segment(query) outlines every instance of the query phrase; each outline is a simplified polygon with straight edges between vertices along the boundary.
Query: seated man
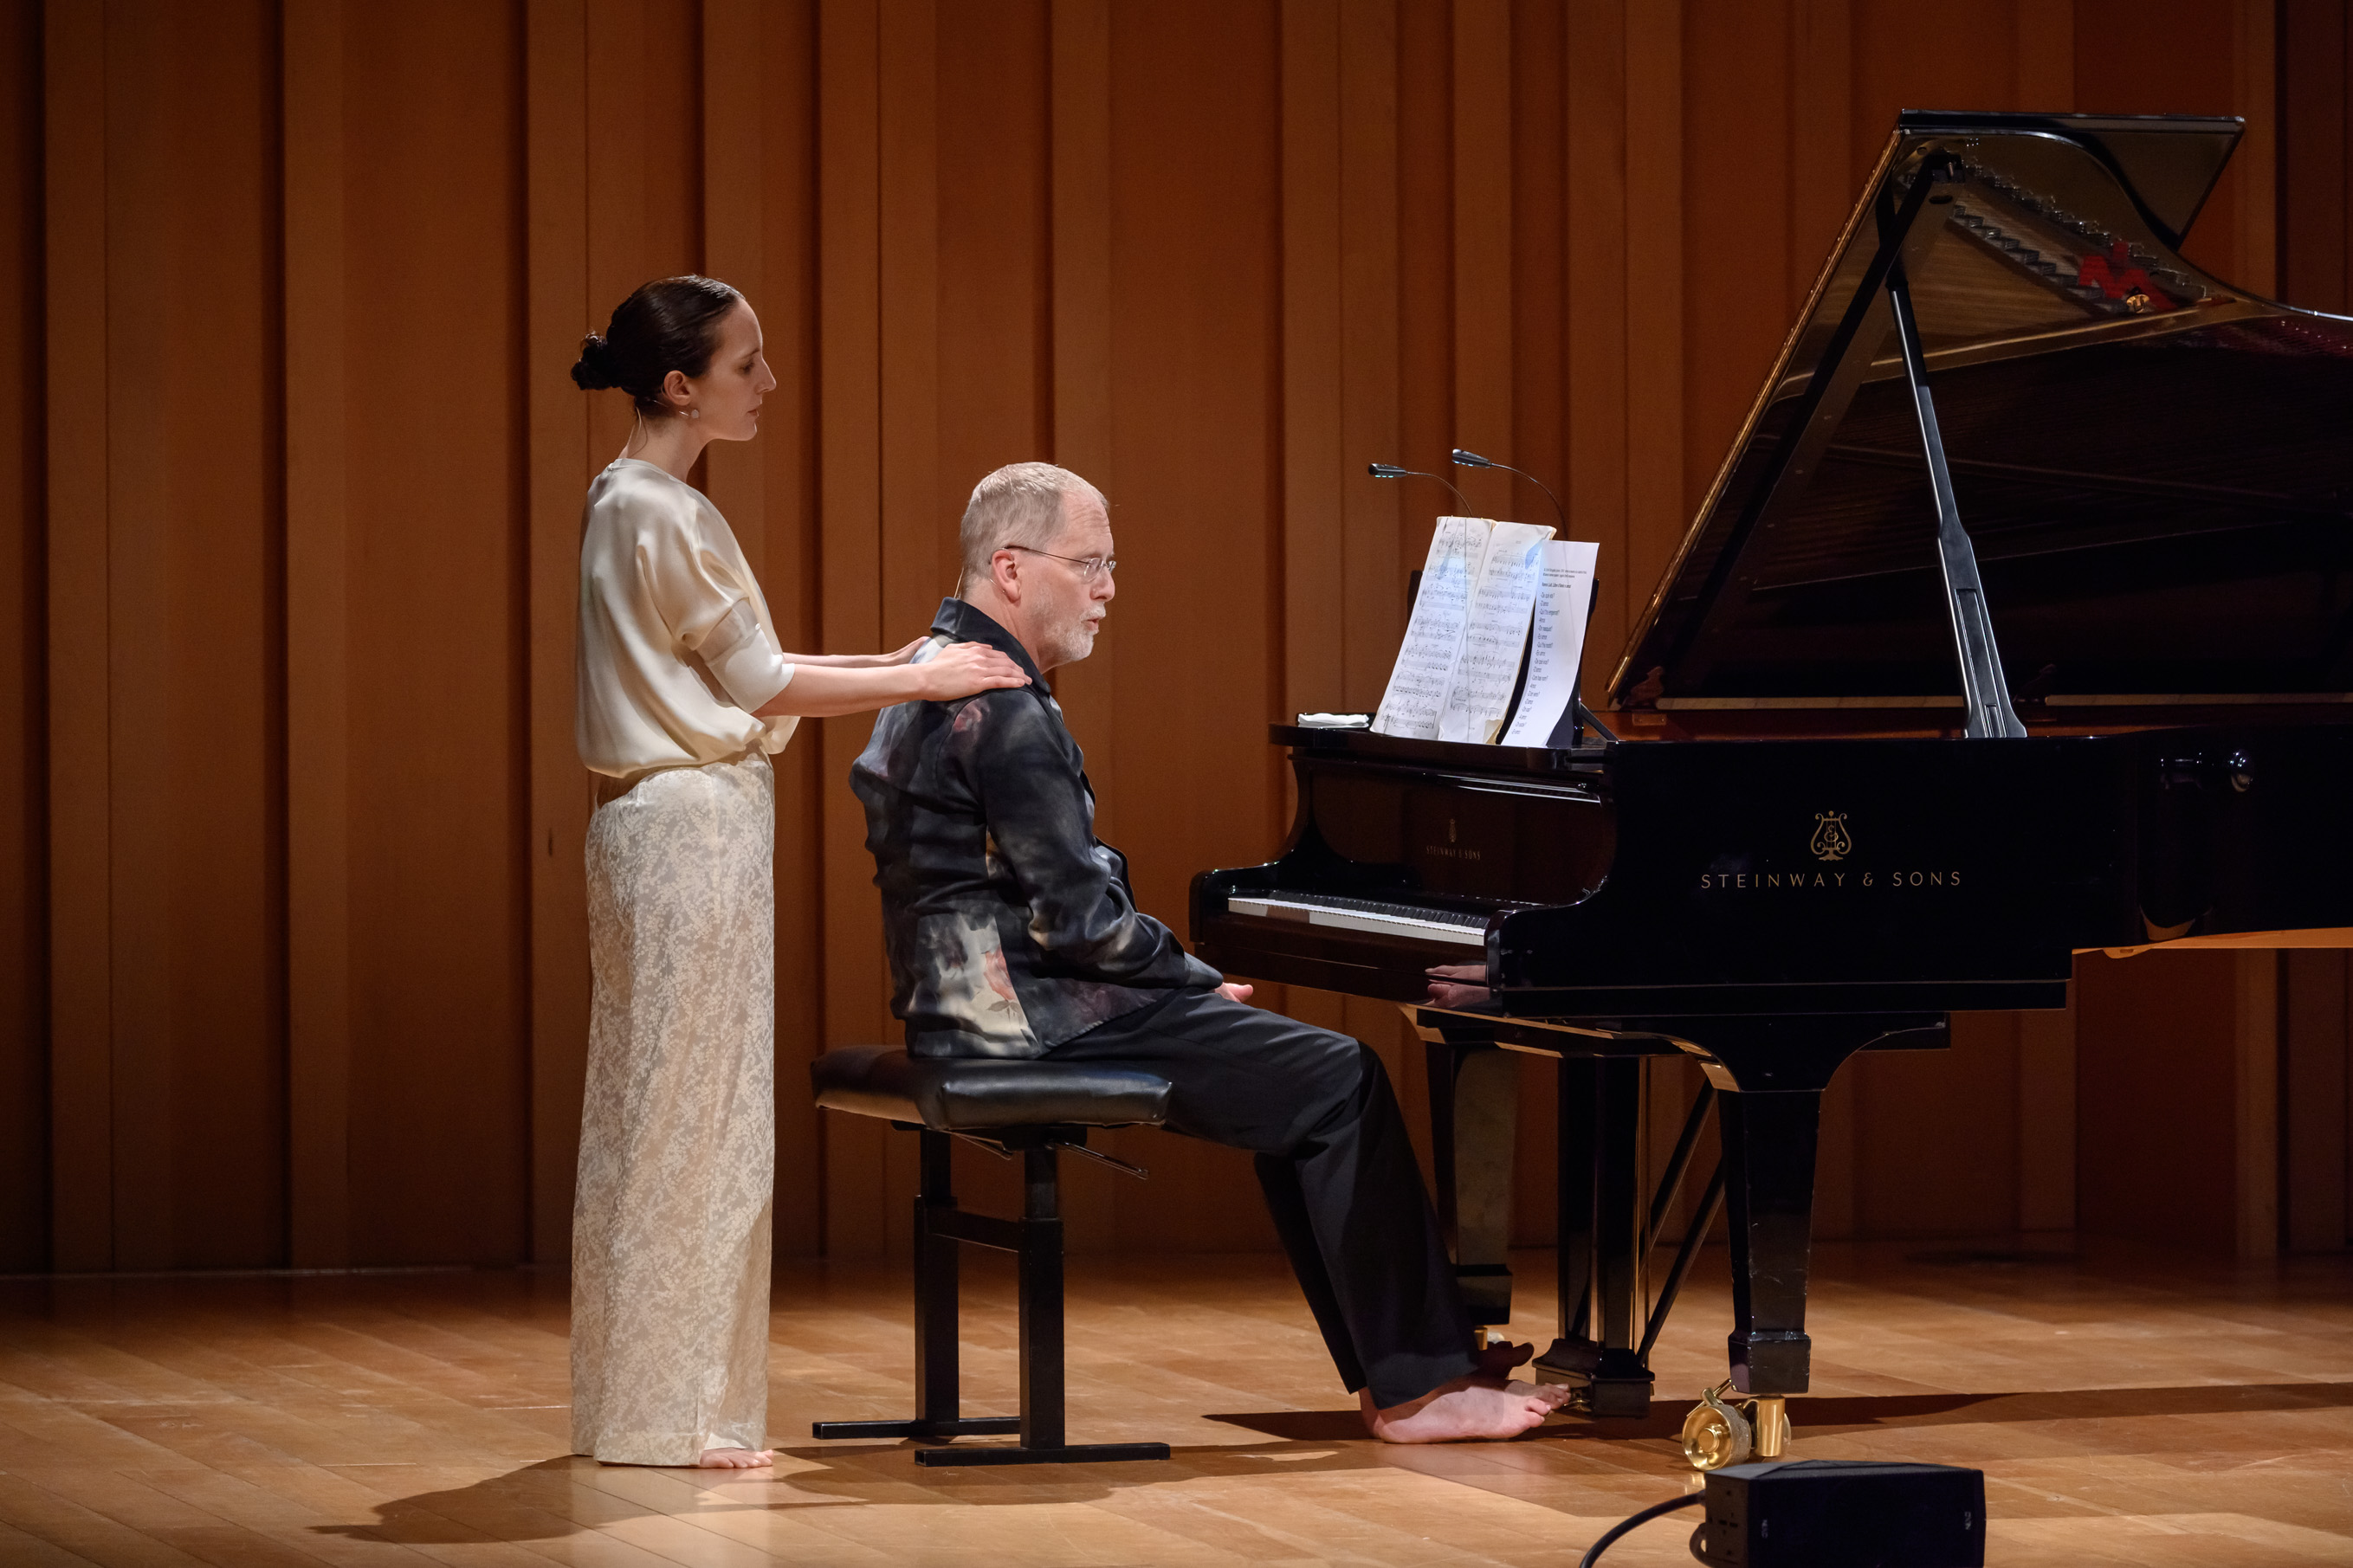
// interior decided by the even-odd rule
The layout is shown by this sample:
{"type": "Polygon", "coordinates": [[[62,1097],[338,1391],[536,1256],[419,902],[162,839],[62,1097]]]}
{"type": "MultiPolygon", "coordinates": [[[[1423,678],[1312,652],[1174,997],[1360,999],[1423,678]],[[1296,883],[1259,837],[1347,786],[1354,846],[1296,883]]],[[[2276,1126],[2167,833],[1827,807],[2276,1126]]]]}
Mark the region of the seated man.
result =
{"type": "Polygon", "coordinates": [[[992,1056],[1114,1063],[1155,1071],[1173,1083],[1167,1129],[1251,1152],[1278,1232],[1339,1372],[1376,1436],[1399,1442],[1506,1437],[1539,1424],[1569,1390],[1505,1380],[1527,1347],[1472,1351],[1472,1336],[1392,1090],[1377,1057],[1355,1040],[1245,1005],[1249,993],[1188,955],[1166,926],[1135,910],[1123,857],[1094,838],[1092,787],[1042,674],[1087,657],[1114,593],[1112,531],[1101,494],[1076,475],[1039,462],[1001,468],[977,486],[961,524],[962,596],[943,602],[934,646],[967,640],[999,647],[1030,673],[1032,684],[950,702],[911,702],[884,710],[852,772],[882,893],[895,1009],[915,1056],[992,1056]]]}

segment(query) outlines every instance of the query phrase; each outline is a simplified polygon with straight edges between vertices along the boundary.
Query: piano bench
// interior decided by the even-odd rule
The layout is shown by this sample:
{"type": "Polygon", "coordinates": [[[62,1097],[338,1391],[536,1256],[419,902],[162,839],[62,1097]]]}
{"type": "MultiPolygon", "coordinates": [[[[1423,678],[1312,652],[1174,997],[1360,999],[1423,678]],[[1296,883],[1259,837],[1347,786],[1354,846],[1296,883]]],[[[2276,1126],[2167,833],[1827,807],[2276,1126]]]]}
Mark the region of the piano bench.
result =
{"type": "Polygon", "coordinates": [[[811,1428],[816,1438],[895,1437],[939,1443],[914,1453],[923,1467],[1092,1462],[1169,1458],[1166,1443],[1070,1444],[1065,1440],[1063,1243],[1059,1201],[1059,1155],[1066,1149],[1141,1177],[1144,1171],[1086,1147],[1087,1129],[1163,1123],[1171,1085],[1152,1073],[1088,1065],[1006,1058],[919,1058],[888,1047],[847,1047],[825,1053],[811,1064],[818,1107],[884,1120],[919,1137],[920,1173],[913,1226],[915,1373],[918,1415],[911,1420],[817,1422],[811,1428]],[[975,1245],[1012,1252],[1018,1259],[1019,1415],[964,1418],[959,1412],[959,1245],[975,1245]],[[960,1209],[953,1192],[950,1155],[957,1137],[1025,1162],[1025,1210],[1017,1220],[960,1209]],[[956,1436],[1016,1435],[1012,1445],[947,1447],[956,1436]]]}

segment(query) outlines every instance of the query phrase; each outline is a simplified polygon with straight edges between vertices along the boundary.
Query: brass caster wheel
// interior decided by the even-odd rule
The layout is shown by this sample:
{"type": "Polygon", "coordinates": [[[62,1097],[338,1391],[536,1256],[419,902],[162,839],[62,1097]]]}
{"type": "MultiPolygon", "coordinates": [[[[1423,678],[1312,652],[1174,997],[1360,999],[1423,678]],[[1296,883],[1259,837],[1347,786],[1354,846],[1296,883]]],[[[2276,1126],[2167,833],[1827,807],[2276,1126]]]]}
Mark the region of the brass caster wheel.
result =
{"type": "Polygon", "coordinates": [[[1683,1448],[1688,1462],[1698,1471],[1711,1471],[1745,1461],[1753,1450],[1751,1424],[1737,1408],[1722,1398],[1732,1387],[1728,1382],[1702,1393],[1701,1403],[1688,1414],[1682,1429],[1683,1448]]]}

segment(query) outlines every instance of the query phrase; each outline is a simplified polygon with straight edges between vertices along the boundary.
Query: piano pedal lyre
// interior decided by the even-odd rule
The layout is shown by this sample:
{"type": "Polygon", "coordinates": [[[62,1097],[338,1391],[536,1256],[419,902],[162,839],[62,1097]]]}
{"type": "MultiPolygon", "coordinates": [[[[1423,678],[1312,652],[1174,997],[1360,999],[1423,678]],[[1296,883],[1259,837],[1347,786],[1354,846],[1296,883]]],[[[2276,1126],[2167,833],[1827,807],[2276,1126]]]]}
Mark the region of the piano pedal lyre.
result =
{"type": "Polygon", "coordinates": [[[1767,1459],[1786,1458],[1791,1441],[1784,1397],[1769,1395],[1743,1400],[1727,1398],[1733,1386],[1729,1380],[1702,1393],[1701,1403],[1687,1415],[1682,1429],[1683,1447],[1688,1462],[1698,1471],[1711,1471],[1755,1458],[1767,1459]]]}

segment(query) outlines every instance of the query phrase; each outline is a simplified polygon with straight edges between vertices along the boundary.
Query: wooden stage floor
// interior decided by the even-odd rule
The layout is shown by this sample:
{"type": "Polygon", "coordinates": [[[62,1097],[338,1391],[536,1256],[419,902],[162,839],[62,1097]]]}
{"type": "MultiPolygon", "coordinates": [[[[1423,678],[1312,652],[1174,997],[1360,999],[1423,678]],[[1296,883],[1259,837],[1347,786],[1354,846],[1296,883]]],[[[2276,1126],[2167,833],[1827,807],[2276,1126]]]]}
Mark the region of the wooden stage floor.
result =
{"type": "MultiPolygon", "coordinates": [[[[606,1468],[567,1456],[565,1279],[523,1271],[0,1282],[0,1562],[8,1564],[1569,1564],[1615,1519],[1694,1486],[1672,1436],[1692,1394],[1722,1373],[1722,1252],[1704,1259],[1656,1358],[1664,1398],[1650,1423],[1612,1430],[1568,1420],[1515,1443],[1395,1450],[1364,1439],[1279,1261],[1258,1258],[1077,1258],[1071,1279],[1073,1439],[1166,1439],[1171,1462],[1018,1470],[919,1470],[900,1444],[814,1444],[809,1421],[901,1414],[910,1364],[904,1276],[879,1268],[790,1263],[780,1268],[772,1345],[772,1427],[785,1451],[773,1479],[718,1482],[690,1471],[606,1468]]],[[[2028,1258],[1939,1243],[1819,1250],[1814,1396],[1792,1402],[1798,1457],[1901,1458],[1971,1465],[1988,1471],[1992,1563],[2006,1564],[2353,1564],[2353,1258],[2332,1256],[2245,1268],[2121,1249],[2028,1258]]],[[[974,1258],[967,1285],[991,1299],[967,1314],[967,1410],[1009,1409],[1013,1372],[1008,1277],[974,1258]]],[[[1608,1553],[1610,1568],[1688,1562],[1685,1514],[1647,1526],[1608,1553]]],[[[1546,1256],[1521,1258],[1524,1335],[1549,1321],[1546,1256]]]]}

